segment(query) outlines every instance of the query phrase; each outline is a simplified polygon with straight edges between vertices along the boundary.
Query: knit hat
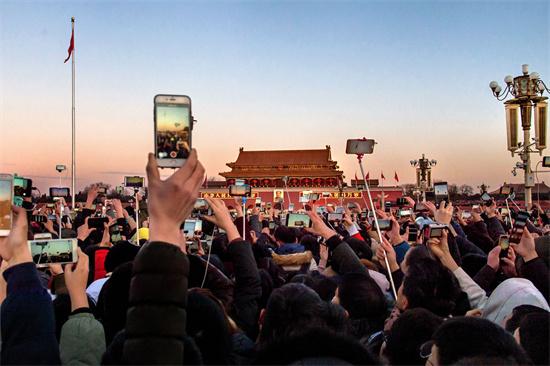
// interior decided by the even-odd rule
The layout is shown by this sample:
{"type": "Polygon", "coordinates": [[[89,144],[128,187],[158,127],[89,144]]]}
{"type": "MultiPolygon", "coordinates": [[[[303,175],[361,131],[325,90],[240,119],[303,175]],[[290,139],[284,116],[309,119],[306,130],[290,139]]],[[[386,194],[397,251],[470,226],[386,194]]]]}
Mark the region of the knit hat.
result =
{"type": "Polygon", "coordinates": [[[110,248],[109,252],[106,257],[105,262],[105,268],[107,272],[112,272],[120,265],[126,262],[133,261],[138,252],[140,248],[138,246],[134,245],[127,241],[120,241],[110,248]]]}

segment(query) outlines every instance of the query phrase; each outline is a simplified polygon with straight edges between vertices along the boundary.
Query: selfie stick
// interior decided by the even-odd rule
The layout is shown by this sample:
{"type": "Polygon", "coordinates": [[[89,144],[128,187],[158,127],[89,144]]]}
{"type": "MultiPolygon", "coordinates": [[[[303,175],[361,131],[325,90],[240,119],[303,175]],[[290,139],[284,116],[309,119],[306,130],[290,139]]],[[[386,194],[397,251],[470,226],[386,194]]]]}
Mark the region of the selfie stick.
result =
{"type": "Polygon", "coordinates": [[[139,239],[140,241],[139,234],[139,203],[138,198],[139,188],[134,188],[135,197],[136,207],[135,213],[136,219],[136,245],[140,246],[139,245],[139,239]]]}
{"type": "Polygon", "coordinates": [[[509,206],[508,199],[509,198],[508,196],[505,200],[505,201],[507,208],[510,221],[510,225],[512,225],[512,218],[509,206]]]}
{"type": "Polygon", "coordinates": [[[59,227],[58,232],[59,230],[59,237],[57,238],[61,239],[62,229],[62,219],[64,208],[63,209],[63,204],[61,200],[57,201],[60,203],[59,208],[59,219],[58,223],[59,227]]]}
{"type": "MultiPolygon", "coordinates": [[[[383,239],[379,226],[376,212],[373,202],[369,187],[364,172],[362,161],[363,154],[357,154],[357,158],[362,176],[368,196],[371,207],[373,211],[373,215],[376,228],[381,243],[383,239]]],[[[384,249],[384,258],[393,294],[395,299],[397,299],[397,293],[393,279],[393,278],[389,264],[386,251],[384,249]]]]}
{"type": "Polygon", "coordinates": [[[242,197],[243,215],[243,240],[246,240],[245,226],[246,220],[246,203],[247,199],[246,196],[244,196],[242,197]]]}

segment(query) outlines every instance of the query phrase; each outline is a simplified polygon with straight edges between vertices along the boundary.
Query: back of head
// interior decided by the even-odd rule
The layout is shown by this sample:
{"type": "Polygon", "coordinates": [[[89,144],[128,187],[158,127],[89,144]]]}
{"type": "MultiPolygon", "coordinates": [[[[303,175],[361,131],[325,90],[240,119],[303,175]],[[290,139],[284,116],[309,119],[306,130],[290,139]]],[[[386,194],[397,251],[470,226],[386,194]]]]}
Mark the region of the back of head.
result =
{"type": "Polygon", "coordinates": [[[113,245],[110,249],[105,259],[105,269],[108,273],[113,271],[120,265],[126,262],[133,261],[139,251],[139,247],[133,244],[128,241],[120,241],[113,245]]]}
{"type": "Polygon", "coordinates": [[[276,240],[285,243],[295,243],[296,241],[296,234],[295,229],[284,226],[280,226],[276,228],[274,232],[274,236],[276,240]]]}
{"type": "Polygon", "coordinates": [[[324,326],[326,323],[325,318],[327,311],[327,306],[313,290],[303,284],[291,283],[274,290],[269,299],[265,310],[263,322],[259,337],[259,341],[262,346],[277,339],[285,339],[295,334],[300,333],[313,326],[324,326]]]}
{"type": "Polygon", "coordinates": [[[511,333],[513,333],[519,327],[520,323],[525,317],[526,315],[534,313],[548,313],[548,311],[536,306],[530,305],[519,305],[513,309],[511,316],[509,317],[504,325],[506,330],[511,333]]]}
{"type": "Polygon", "coordinates": [[[521,346],[523,347],[535,365],[550,365],[550,357],[548,345],[550,341],[549,337],[550,327],[550,313],[535,312],[535,313],[527,314],[520,323],[518,332],[521,346]]]}
{"type": "Polygon", "coordinates": [[[464,358],[481,357],[499,357],[505,359],[509,358],[519,364],[528,364],[528,358],[523,350],[514,339],[512,335],[507,332],[501,327],[485,319],[470,317],[458,317],[446,321],[434,334],[433,339],[437,348],[439,365],[450,365],[455,363],[464,358]]]}
{"type": "Polygon", "coordinates": [[[496,287],[489,297],[483,311],[483,317],[499,325],[503,325],[505,318],[512,314],[514,308],[520,305],[532,305],[548,311],[550,309],[547,302],[544,297],[531,281],[523,278],[509,278],[496,287]]]}
{"type": "Polygon", "coordinates": [[[394,323],[388,335],[386,342],[385,355],[388,359],[391,365],[424,365],[425,359],[420,358],[420,346],[431,339],[434,333],[443,322],[442,318],[423,308],[416,308],[404,312],[394,323]]]}
{"type": "Polygon", "coordinates": [[[379,319],[383,323],[387,313],[387,305],[385,297],[377,283],[368,275],[360,273],[350,273],[342,276],[340,285],[338,287],[338,296],[341,304],[348,312],[351,319],[359,319],[363,318],[370,319],[377,323],[379,319]]]}
{"type": "Polygon", "coordinates": [[[451,272],[438,261],[428,258],[423,258],[416,261],[409,261],[407,272],[403,282],[403,293],[406,297],[408,301],[408,309],[419,307],[427,309],[439,316],[446,317],[452,312],[456,304],[456,301],[460,294],[460,288],[456,278],[451,272]]]}

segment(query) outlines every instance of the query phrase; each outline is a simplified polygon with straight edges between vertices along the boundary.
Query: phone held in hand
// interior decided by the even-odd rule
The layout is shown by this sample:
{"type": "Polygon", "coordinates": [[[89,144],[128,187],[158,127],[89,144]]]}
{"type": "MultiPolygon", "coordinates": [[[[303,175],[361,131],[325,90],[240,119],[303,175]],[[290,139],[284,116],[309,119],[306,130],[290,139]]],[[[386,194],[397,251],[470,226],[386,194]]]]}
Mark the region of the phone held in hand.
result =
{"type": "Polygon", "coordinates": [[[177,168],[183,166],[191,151],[193,121],[191,109],[191,101],[190,97],[183,95],[155,95],[154,100],[155,152],[158,166],[164,168],[177,168]]]}
{"type": "Polygon", "coordinates": [[[95,228],[99,230],[104,229],[104,224],[107,223],[108,223],[108,218],[104,217],[93,217],[95,218],[90,217],[88,220],[88,227],[91,228],[95,228]]]}
{"type": "Polygon", "coordinates": [[[289,227],[300,228],[311,227],[311,221],[310,217],[306,214],[294,213],[289,213],[286,217],[286,226],[289,227]]]}
{"type": "Polygon", "coordinates": [[[13,177],[8,174],[0,174],[0,236],[8,236],[10,232],[12,225],[12,207],[11,207],[14,196],[13,181],[13,177]]]}
{"type": "Polygon", "coordinates": [[[124,186],[130,188],[140,188],[144,187],[144,177],[138,176],[125,176],[124,181],[124,186]]]}
{"type": "Polygon", "coordinates": [[[513,243],[518,244],[520,241],[523,234],[524,229],[530,216],[529,212],[525,211],[519,211],[517,214],[509,239],[510,242],[513,243]]]}
{"type": "Polygon", "coordinates": [[[435,201],[436,207],[440,207],[439,206],[442,201],[445,201],[447,205],[449,203],[449,199],[448,186],[447,182],[437,182],[439,183],[434,183],[434,189],[435,201]]]}
{"type": "Polygon", "coordinates": [[[378,219],[378,226],[381,232],[382,231],[387,231],[391,230],[392,226],[392,221],[388,219],[378,219]]]}
{"type": "Polygon", "coordinates": [[[12,187],[13,191],[12,200],[14,204],[19,207],[22,207],[24,202],[23,197],[31,197],[32,193],[32,179],[24,178],[16,175],[12,177],[12,187]]]}
{"type": "Polygon", "coordinates": [[[49,189],[50,197],[59,198],[64,197],[62,198],[66,198],[70,197],[70,189],[67,187],[50,187],[49,189]]]}
{"type": "Polygon", "coordinates": [[[74,263],[78,261],[77,248],[77,239],[56,239],[52,240],[33,240],[28,242],[33,260],[37,267],[46,267],[51,264],[61,264],[74,263]]]}
{"type": "Polygon", "coordinates": [[[509,235],[501,235],[500,234],[498,246],[499,245],[501,250],[500,251],[499,257],[502,258],[507,257],[510,244],[510,239],[509,235]]]}
{"type": "Polygon", "coordinates": [[[248,198],[251,194],[251,186],[249,185],[230,185],[229,188],[229,195],[233,197],[242,197],[247,196],[248,198]]]}

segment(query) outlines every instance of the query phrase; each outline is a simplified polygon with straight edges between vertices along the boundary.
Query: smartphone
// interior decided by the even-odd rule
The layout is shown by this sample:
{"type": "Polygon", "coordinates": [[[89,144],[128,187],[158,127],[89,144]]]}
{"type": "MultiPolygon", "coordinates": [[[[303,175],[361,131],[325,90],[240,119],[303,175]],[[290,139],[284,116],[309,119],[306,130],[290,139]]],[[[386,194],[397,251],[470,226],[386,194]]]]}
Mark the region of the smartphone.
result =
{"type": "Polygon", "coordinates": [[[444,200],[447,204],[449,203],[449,199],[448,186],[447,182],[437,182],[439,183],[434,183],[434,189],[435,201],[436,207],[439,207],[440,203],[444,200]]]}
{"type": "Polygon", "coordinates": [[[316,213],[319,214],[324,214],[326,211],[326,207],[322,206],[318,206],[316,209],[316,213]]]}
{"type": "Polygon", "coordinates": [[[274,230],[276,227],[276,223],[274,221],[270,221],[268,225],[268,227],[270,230],[274,230]]]}
{"type": "Polygon", "coordinates": [[[500,190],[500,194],[503,195],[509,195],[511,192],[511,187],[506,185],[502,185],[504,186],[501,186],[500,190]]]}
{"type": "Polygon", "coordinates": [[[0,174],[0,236],[8,236],[10,232],[12,225],[12,209],[11,205],[14,197],[13,178],[10,174],[0,174]]]}
{"type": "Polygon", "coordinates": [[[303,195],[305,196],[300,196],[299,199],[299,203],[305,203],[309,202],[309,196],[307,195],[303,195]]]}
{"type": "Polygon", "coordinates": [[[91,228],[95,228],[99,230],[104,229],[104,223],[108,223],[108,218],[104,217],[93,217],[95,218],[90,217],[88,220],[88,227],[91,228]]]}
{"type": "Polygon", "coordinates": [[[412,223],[410,223],[408,227],[409,229],[409,233],[408,240],[406,240],[410,243],[413,243],[417,241],[418,235],[418,227],[416,224],[412,223]]]}
{"type": "Polygon", "coordinates": [[[78,261],[77,250],[77,239],[56,239],[52,240],[36,240],[28,241],[33,261],[38,267],[46,267],[50,264],[61,264],[74,263],[78,261]]]}
{"type": "Polygon", "coordinates": [[[310,193],[309,196],[309,200],[314,202],[318,200],[319,200],[320,196],[319,193],[310,193]]]}
{"type": "Polygon", "coordinates": [[[230,185],[229,188],[229,195],[235,197],[250,196],[251,194],[251,186],[249,185],[230,185]]]}
{"type": "Polygon", "coordinates": [[[404,197],[398,197],[396,201],[396,205],[400,207],[405,206],[409,203],[408,202],[404,197]]]}
{"type": "Polygon", "coordinates": [[[70,197],[70,189],[67,187],[50,187],[49,189],[50,197],[62,197],[66,198],[70,197]]]}
{"type": "Polygon", "coordinates": [[[125,187],[134,188],[142,188],[144,185],[144,177],[136,176],[125,176],[124,181],[124,185],[125,187]]]}
{"type": "Polygon", "coordinates": [[[290,212],[294,211],[294,204],[292,203],[290,203],[288,207],[288,211],[290,212]]]}
{"type": "Polygon", "coordinates": [[[486,192],[482,194],[481,198],[483,202],[486,206],[491,206],[493,205],[493,201],[491,197],[488,193],[486,193],[486,192]]]}
{"type": "Polygon", "coordinates": [[[203,198],[200,198],[196,200],[194,206],[194,210],[203,211],[205,211],[209,209],[209,206],[207,201],[203,198]]]}
{"type": "Polygon", "coordinates": [[[293,213],[289,213],[286,218],[286,226],[288,227],[301,228],[307,227],[311,227],[311,222],[310,218],[307,214],[293,213]]]}
{"type": "Polygon", "coordinates": [[[342,221],[343,217],[343,213],[328,213],[327,218],[327,219],[329,222],[338,221],[342,221]]]}
{"type": "Polygon", "coordinates": [[[399,210],[398,214],[399,214],[400,217],[406,217],[411,216],[412,213],[411,210],[399,210]]]}
{"type": "Polygon", "coordinates": [[[546,156],[542,158],[544,159],[543,160],[542,165],[544,167],[548,167],[546,168],[550,167],[550,156],[546,156]]]}
{"type": "Polygon", "coordinates": [[[340,206],[339,206],[335,208],[335,213],[342,214],[345,212],[344,208],[340,206]]]}
{"type": "Polygon", "coordinates": [[[31,221],[39,223],[43,223],[47,221],[47,217],[43,215],[33,215],[32,214],[30,222],[31,221]]]}
{"type": "Polygon", "coordinates": [[[32,181],[33,180],[17,176],[13,176],[12,183],[13,194],[12,197],[13,204],[19,207],[22,207],[24,202],[23,197],[31,197],[32,191],[32,181]]]}
{"type": "Polygon", "coordinates": [[[510,239],[509,235],[500,235],[498,245],[499,245],[501,250],[499,256],[499,257],[503,258],[508,256],[508,251],[510,244],[510,239]]]}
{"type": "Polygon", "coordinates": [[[104,196],[107,192],[107,188],[103,186],[99,186],[98,188],[97,186],[97,190],[98,194],[103,194],[104,196]]]}
{"type": "Polygon", "coordinates": [[[530,216],[529,212],[525,211],[519,211],[516,216],[513,227],[510,234],[509,241],[512,243],[519,244],[520,241],[523,234],[524,227],[525,227],[530,216]]]}
{"type": "Polygon", "coordinates": [[[360,219],[362,220],[366,220],[368,218],[368,214],[370,214],[366,211],[364,211],[360,213],[360,219]]]}
{"type": "Polygon", "coordinates": [[[375,141],[372,139],[348,139],[346,145],[346,154],[354,154],[359,155],[368,154],[372,154],[374,149],[375,141]]]}
{"type": "Polygon", "coordinates": [[[200,220],[196,220],[188,219],[184,222],[182,231],[184,235],[187,239],[192,239],[194,236],[196,231],[197,232],[202,231],[202,221],[200,220]]]}
{"type": "Polygon", "coordinates": [[[392,221],[388,219],[380,219],[376,221],[378,221],[378,224],[380,231],[386,231],[391,230],[392,225],[392,221]]]}
{"type": "Polygon", "coordinates": [[[255,207],[260,208],[262,203],[261,198],[259,197],[257,197],[255,201],[255,207]]]}
{"type": "Polygon", "coordinates": [[[384,205],[384,211],[388,213],[391,212],[392,203],[390,202],[385,202],[384,205]]]}
{"type": "Polygon", "coordinates": [[[183,95],[155,95],[154,100],[155,152],[158,166],[165,168],[177,168],[183,165],[191,152],[191,148],[193,121],[191,109],[191,101],[190,97],[183,95]]]}

